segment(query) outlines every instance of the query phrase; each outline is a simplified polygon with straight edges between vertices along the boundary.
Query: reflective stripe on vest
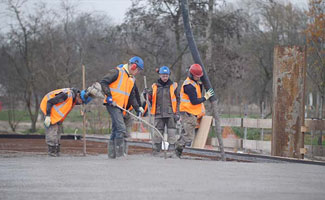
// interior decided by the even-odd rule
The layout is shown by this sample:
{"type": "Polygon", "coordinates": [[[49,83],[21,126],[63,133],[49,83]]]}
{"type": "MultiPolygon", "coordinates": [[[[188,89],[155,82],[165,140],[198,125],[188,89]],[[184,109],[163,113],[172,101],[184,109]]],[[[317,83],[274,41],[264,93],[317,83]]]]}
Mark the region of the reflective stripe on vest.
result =
{"type": "Polygon", "coordinates": [[[73,102],[73,98],[71,89],[69,88],[65,88],[56,90],[50,92],[46,95],[44,97],[41,102],[40,108],[41,106],[41,111],[46,115],[47,104],[48,100],[55,97],[58,94],[62,92],[67,94],[68,96],[66,100],[62,102],[52,106],[51,113],[50,118],[51,116],[51,124],[55,124],[58,122],[63,122],[66,117],[70,111],[71,111],[75,104],[75,102],[73,102]]]}
{"type": "MultiPolygon", "coordinates": [[[[177,83],[175,82],[171,85],[170,86],[170,98],[172,106],[173,113],[176,113],[177,109],[177,101],[175,93],[175,91],[177,87],[177,83]]],[[[156,114],[156,106],[157,90],[158,88],[156,83],[152,85],[153,90],[152,97],[152,105],[151,114],[156,114]]]]}
{"type": "Polygon", "coordinates": [[[197,104],[198,105],[193,105],[190,101],[189,96],[185,93],[184,92],[184,86],[190,84],[196,89],[197,97],[197,98],[201,98],[202,96],[201,92],[200,85],[195,82],[188,77],[187,78],[184,82],[181,88],[180,95],[180,112],[187,112],[193,115],[198,115],[203,114],[203,116],[205,112],[205,108],[203,103],[197,104]]]}
{"type": "MultiPolygon", "coordinates": [[[[112,99],[118,105],[121,107],[126,108],[126,106],[127,106],[130,94],[134,85],[135,79],[127,74],[123,68],[116,68],[119,72],[118,77],[115,81],[108,85],[111,91],[112,99]]],[[[107,102],[105,97],[104,103],[108,103],[107,102]]]]}

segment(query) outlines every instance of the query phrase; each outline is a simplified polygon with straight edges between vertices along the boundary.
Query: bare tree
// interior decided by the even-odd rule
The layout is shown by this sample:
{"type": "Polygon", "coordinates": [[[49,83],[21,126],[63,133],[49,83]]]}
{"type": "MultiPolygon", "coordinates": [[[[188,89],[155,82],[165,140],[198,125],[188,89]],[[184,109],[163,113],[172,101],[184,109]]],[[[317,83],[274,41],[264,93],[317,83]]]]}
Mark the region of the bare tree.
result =
{"type": "Polygon", "coordinates": [[[36,132],[36,123],[39,111],[39,106],[40,96],[38,95],[38,91],[37,86],[39,82],[38,76],[40,73],[39,69],[35,66],[35,52],[33,47],[34,43],[37,39],[37,34],[39,30],[39,19],[40,18],[36,17],[29,21],[25,17],[22,12],[21,7],[26,1],[19,1],[7,0],[8,11],[14,14],[17,22],[17,26],[12,25],[9,35],[10,42],[14,50],[11,52],[7,52],[7,54],[13,62],[15,62],[14,66],[22,82],[20,87],[24,88],[24,93],[23,97],[30,117],[31,123],[31,132],[36,132]]]}

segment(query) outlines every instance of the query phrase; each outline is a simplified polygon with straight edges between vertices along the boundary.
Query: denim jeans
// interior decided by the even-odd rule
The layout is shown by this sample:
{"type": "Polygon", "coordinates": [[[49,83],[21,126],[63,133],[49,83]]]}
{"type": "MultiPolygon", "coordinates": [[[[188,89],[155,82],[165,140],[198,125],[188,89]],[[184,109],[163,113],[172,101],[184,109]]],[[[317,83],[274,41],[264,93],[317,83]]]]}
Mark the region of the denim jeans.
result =
{"type": "Polygon", "coordinates": [[[123,112],[119,108],[112,106],[107,105],[106,107],[108,112],[109,112],[112,120],[112,131],[110,139],[112,140],[116,139],[120,139],[123,138],[126,133],[126,128],[123,117],[123,112]]]}

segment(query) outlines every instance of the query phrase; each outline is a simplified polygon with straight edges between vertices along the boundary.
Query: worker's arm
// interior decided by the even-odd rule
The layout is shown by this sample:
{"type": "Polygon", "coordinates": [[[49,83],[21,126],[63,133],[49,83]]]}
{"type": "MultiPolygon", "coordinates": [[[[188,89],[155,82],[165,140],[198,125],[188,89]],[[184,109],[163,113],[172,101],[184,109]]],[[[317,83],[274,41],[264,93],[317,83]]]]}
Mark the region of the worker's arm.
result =
{"type": "Polygon", "coordinates": [[[134,83],[134,87],[135,97],[139,106],[141,105],[141,101],[139,91],[136,85],[136,83],[134,83]]]}
{"type": "Polygon", "coordinates": [[[185,93],[189,96],[191,104],[196,105],[201,103],[207,100],[206,99],[205,97],[198,98],[197,95],[195,87],[190,84],[184,86],[184,93],[185,93]]]}
{"type": "Polygon", "coordinates": [[[103,93],[106,95],[111,97],[112,96],[111,93],[109,86],[109,84],[110,84],[116,80],[117,80],[119,72],[118,69],[111,69],[108,74],[106,74],[104,78],[100,81],[100,84],[102,88],[103,93]]]}
{"type": "Polygon", "coordinates": [[[57,104],[65,101],[68,97],[68,95],[66,93],[62,92],[58,94],[54,97],[48,100],[47,103],[46,116],[50,116],[52,107],[57,104]]]}
{"type": "Polygon", "coordinates": [[[139,106],[142,104],[138,104],[138,102],[136,98],[135,89],[135,87],[133,87],[131,91],[130,98],[129,96],[129,101],[128,103],[134,108],[136,112],[139,112],[139,106]]]}

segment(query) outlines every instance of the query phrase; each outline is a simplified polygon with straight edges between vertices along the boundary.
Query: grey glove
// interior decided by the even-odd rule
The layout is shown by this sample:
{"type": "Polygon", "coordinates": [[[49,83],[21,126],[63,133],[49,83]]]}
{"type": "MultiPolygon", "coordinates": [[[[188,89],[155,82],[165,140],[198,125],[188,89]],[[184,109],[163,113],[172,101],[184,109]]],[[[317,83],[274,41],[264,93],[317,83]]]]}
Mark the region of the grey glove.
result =
{"type": "Polygon", "coordinates": [[[205,94],[204,96],[207,101],[211,96],[214,96],[214,91],[211,87],[205,94]]]}
{"type": "Polygon", "coordinates": [[[44,121],[44,125],[47,129],[49,127],[51,123],[51,120],[50,116],[46,116],[44,121]]]}

